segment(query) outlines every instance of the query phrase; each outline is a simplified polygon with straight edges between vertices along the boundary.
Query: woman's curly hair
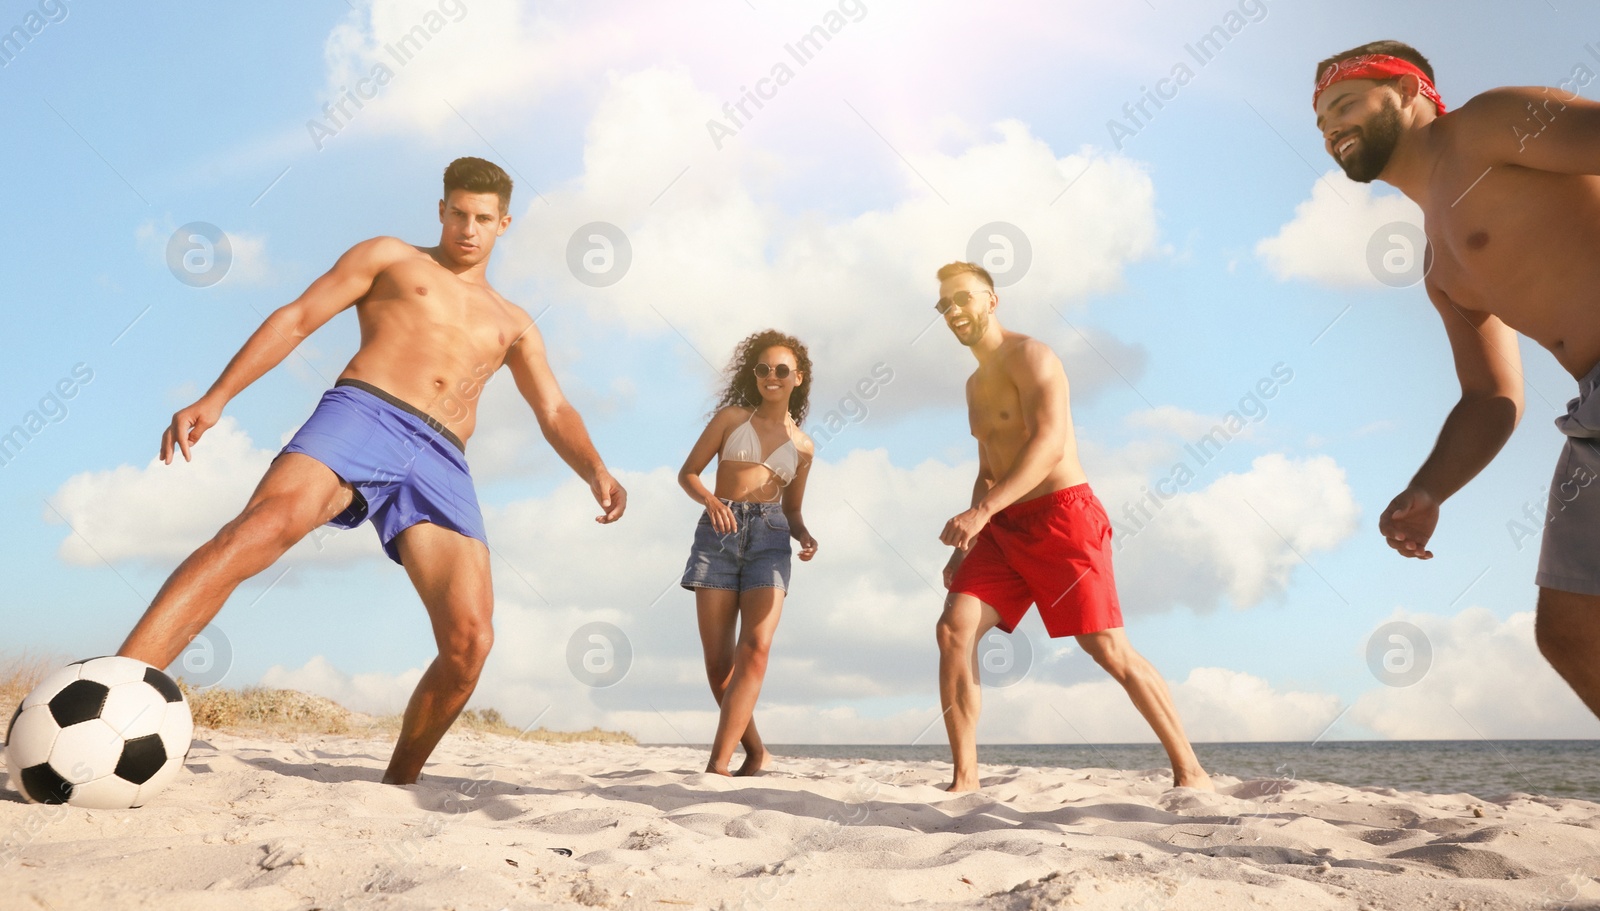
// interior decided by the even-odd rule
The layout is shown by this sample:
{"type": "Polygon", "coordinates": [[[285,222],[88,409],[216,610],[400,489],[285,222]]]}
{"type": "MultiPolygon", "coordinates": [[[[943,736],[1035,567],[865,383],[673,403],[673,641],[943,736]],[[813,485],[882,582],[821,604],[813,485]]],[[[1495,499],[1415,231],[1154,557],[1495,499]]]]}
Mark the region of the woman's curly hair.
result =
{"type": "Polygon", "coordinates": [[[803,421],[809,407],[809,396],[812,383],[812,364],[805,346],[797,338],[774,329],[753,333],[738,344],[726,370],[727,385],[720,394],[715,411],[730,406],[755,408],[761,400],[753,367],[767,349],[777,346],[788,348],[795,354],[801,381],[791,393],[788,412],[798,426],[803,421]]]}

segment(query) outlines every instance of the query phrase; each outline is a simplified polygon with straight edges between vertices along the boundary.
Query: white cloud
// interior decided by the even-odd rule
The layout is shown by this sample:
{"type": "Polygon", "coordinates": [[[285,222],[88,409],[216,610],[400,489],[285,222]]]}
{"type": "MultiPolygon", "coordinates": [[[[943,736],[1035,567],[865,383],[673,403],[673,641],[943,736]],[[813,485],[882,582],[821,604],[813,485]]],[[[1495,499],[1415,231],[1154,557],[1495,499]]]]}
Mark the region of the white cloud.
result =
{"type": "Polygon", "coordinates": [[[1377,687],[1359,696],[1349,718],[1384,737],[1399,739],[1449,739],[1600,738],[1600,724],[1540,654],[1534,640],[1534,612],[1520,612],[1501,620],[1484,607],[1471,607],[1453,616],[1398,611],[1387,620],[1404,620],[1423,630],[1431,650],[1432,664],[1421,680],[1407,687],[1377,687]]]}
{"type": "Polygon", "coordinates": [[[235,231],[228,234],[232,260],[225,281],[254,285],[269,284],[273,278],[273,268],[266,251],[266,238],[262,235],[235,231]]]}
{"type": "MultiPolygon", "coordinates": [[[[933,268],[966,255],[968,240],[982,223],[1009,221],[1031,239],[1034,261],[1025,279],[1005,291],[1005,322],[1051,343],[1069,362],[1079,398],[1143,372],[1145,351],[1087,327],[1080,336],[1053,313],[1118,286],[1125,265],[1157,253],[1153,184],[1137,162],[1087,149],[1060,156],[1017,121],[976,129],[950,114],[960,98],[981,92],[974,79],[939,62],[988,32],[1005,33],[1007,46],[1074,47],[1075,59],[1114,58],[1138,45],[1115,34],[1124,27],[1095,7],[1068,16],[1049,3],[1025,3],[1035,26],[1020,33],[1000,23],[966,22],[965,8],[945,0],[910,10],[867,4],[810,64],[719,153],[705,126],[784,55],[784,43],[811,28],[826,9],[770,8],[751,15],[719,5],[627,4],[600,17],[585,7],[530,8],[504,0],[379,0],[335,28],[326,45],[329,98],[335,100],[380,62],[395,70],[393,81],[348,120],[356,125],[431,134],[461,128],[445,100],[491,135],[495,116],[522,118],[546,96],[593,105],[584,133],[583,172],[554,187],[519,181],[517,221],[503,242],[497,284],[515,299],[581,303],[594,321],[690,344],[682,354],[698,371],[701,357],[720,368],[737,338],[770,324],[795,332],[819,354],[815,402],[836,402],[882,361],[904,380],[880,406],[896,412],[958,395],[966,355],[935,325],[915,347],[910,344],[932,322],[933,268]],[[613,287],[591,289],[570,276],[565,249],[576,228],[597,220],[624,229],[632,246],[632,270],[613,287]],[[874,192],[803,201],[810,214],[797,218],[770,203],[797,174],[820,173],[823,185],[849,188],[861,175],[865,148],[874,192]],[[402,67],[388,50],[433,10],[438,32],[402,67]],[[820,113],[851,142],[816,144],[820,113]],[[910,98],[879,77],[890,69],[920,87],[910,98]],[[849,211],[860,197],[878,200],[868,211],[849,211]],[[860,115],[840,103],[844,91],[860,115]]],[[[490,476],[527,470],[526,429],[505,429],[476,447],[490,476]]]]}
{"type": "Polygon", "coordinates": [[[1324,693],[1295,691],[1279,692],[1263,679],[1248,673],[1221,668],[1206,667],[1193,669],[1188,678],[1173,688],[1173,697],[1191,740],[1213,742],[1259,741],[1301,741],[1314,739],[1337,717],[1342,707],[1338,697],[1324,693]]]}
{"type": "Polygon", "coordinates": [[[837,107],[842,89],[864,107],[880,111],[900,130],[948,130],[944,116],[963,99],[980,97],[1062,57],[1090,64],[1088,71],[1129,66],[1147,52],[1136,17],[1120,17],[1098,4],[1076,4],[1070,11],[1049,0],[1020,0],[1008,6],[1008,16],[973,18],[961,0],[931,0],[911,6],[847,0],[815,5],[780,4],[734,8],[715,0],[690,0],[671,4],[634,0],[605,4],[530,5],[510,0],[377,0],[351,12],[325,39],[325,101],[336,101],[383,64],[394,77],[359,108],[346,101],[355,118],[395,130],[434,130],[455,116],[445,104],[494,116],[519,116],[558,92],[588,88],[607,73],[637,70],[669,60],[693,72],[696,80],[732,102],[782,61],[795,71],[794,85],[781,89],[792,129],[807,130],[817,107],[837,107]],[[800,64],[785,50],[832,13],[843,25],[810,61],[800,64]],[[977,46],[1007,46],[1006,57],[978,70],[948,65],[977,46]],[[402,49],[402,39],[420,26],[425,33],[402,49]]]}
{"type": "MultiPolygon", "coordinates": [[[[85,472],[69,477],[49,499],[54,508],[42,510],[45,522],[59,525],[63,517],[73,532],[64,537],[56,554],[72,565],[98,565],[132,560],[167,566],[186,557],[241,511],[277,451],[258,449],[232,416],[225,416],[190,449],[194,460],[186,463],[178,453],[170,466],[153,457],[143,468],[126,465],[107,470],[85,472]]],[[[286,558],[293,562],[343,563],[383,556],[369,528],[312,535],[294,547],[286,558]]]]}
{"type": "MultiPolygon", "coordinates": [[[[1359,697],[1343,720],[1386,739],[1497,739],[1600,736],[1600,724],[1540,657],[1532,640],[1533,613],[1519,613],[1502,620],[1478,606],[1451,617],[1399,611],[1393,616],[1424,629],[1433,650],[1432,668],[1418,684],[1404,688],[1375,687],[1359,697]]],[[[500,672],[487,674],[471,704],[499,708],[513,724],[539,723],[556,729],[598,726],[629,731],[646,742],[705,742],[717,720],[691,640],[635,642],[635,670],[614,692],[587,690],[565,677],[563,625],[540,620],[508,637],[503,628],[492,662],[500,672]]],[[[757,716],[769,742],[894,743],[941,743],[931,634],[914,646],[924,653],[915,674],[896,684],[892,667],[904,658],[882,649],[874,661],[818,678],[814,662],[797,656],[792,613],[785,620],[757,716]],[[893,689],[902,697],[887,710],[875,709],[874,697],[893,689]],[[848,703],[831,683],[862,687],[848,703]]],[[[1071,646],[1049,657],[1034,636],[1035,659],[1025,679],[1008,688],[987,687],[979,737],[990,743],[1151,742],[1155,739],[1122,690],[1071,646]]],[[[1253,673],[1202,666],[1169,684],[1187,733],[1196,742],[1305,741],[1324,734],[1345,706],[1335,694],[1278,689],[1253,673]]],[[[386,715],[401,710],[421,673],[417,668],[398,674],[345,674],[318,656],[299,669],[271,668],[261,683],[318,693],[360,711],[386,715]]],[[[571,616],[572,623],[607,615],[627,627],[626,611],[571,616]]],[[[900,621],[920,634],[930,632],[897,612],[900,621]]]]}
{"type": "MultiPolygon", "coordinates": [[[[1312,739],[1338,715],[1341,707],[1335,695],[1294,691],[1278,692],[1266,681],[1251,674],[1223,668],[1205,667],[1193,669],[1185,680],[1169,682],[1173,699],[1189,739],[1199,742],[1288,741],[1312,739]]],[[[1008,689],[987,692],[984,710],[997,716],[984,722],[984,737],[998,742],[1073,742],[1081,737],[1097,743],[1153,742],[1154,735],[1119,684],[1107,678],[1064,685],[1029,679],[1008,689]]]]}
{"type": "MultiPolygon", "coordinates": [[[[1028,677],[1008,688],[987,687],[979,733],[984,742],[1017,743],[1131,743],[1155,742],[1155,736],[1120,685],[1101,674],[1091,681],[1066,684],[1045,680],[1047,672],[1037,664],[1028,677]]],[[[1294,691],[1279,692],[1257,676],[1221,668],[1197,668],[1184,680],[1170,683],[1172,695],[1189,737],[1196,742],[1289,741],[1313,739],[1338,716],[1342,706],[1335,695],[1294,691]]],[[[538,688],[486,677],[469,705],[496,708],[515,726],[538,724],[553,729],[603,728],[628,731],[644,742],[707,742],[718,721],[715,707],[703,681],[687,681],[693,707],[671,707],[671,694],[633,692],[622,706],[588,706],[538,688]]],[[[765,740],[781,743],[941,743],[944,737],[939,719],[938,697],[931,669],[917,688],[928,705],[877,713],[863,710],[863,704],[834,704],[824,696],[796,692],[795,681],[804,679],[802,669],[773,665],[757,716],[765,740]]],[[[261,678],[262,685],[301,690],[330,698],[353,710],[381,715],[401,712],[422,673],[418,668],[399,674],[345,674],[318,655],[299,669],[272,668],[261,678]]]]}
{"type": "MultiPolygon", "coordinates": [[[[1432,647],[1432,667],[1420,682],[1405,688],[1376,687],[1360,695],[1343,720],[1388,740],[1600,737],[1600,724],[1539,655],[1532,639],[1533,613],[1524,611],[1502,620],[1480,606],[1451,617],[1398,611],[1391,617],[1422,627],[1432,647]]],[[[559,680],[566,673],[556,626],[527,629],[537,639],[501,638],[492,662],[518,666],[532,674],[488,674],[472,704],[498,707],[515,724],[527,724],[544,712],[541,723],[556,728],[598,726],[627,730],[650,742],[706,741],[717,719],[699,670],[697,645],[688,653],[689,641],[635,643],[635,672],[612,695],[559,680]],[[664,659],[655,652],[676,646],[681,653],[664,659]],[[671,674],[645,665],[670,665],[671,674]]],[[[864,686],[857,701],[845,702],[798,652],[792,616],[785,618],[758,716],[765,737],[774,742],[892,743],[941,743],[938,709],[931,633],[915,645],[927,660],[913,663],[918,673],[893,686],[892,666],[905,660],[888,649],[847,673],[829,671],[834,683],[864,686]],[[872,698],[889,689],[899,690],[898,708],[875,710],[872,698]]],[[[1099,673],[1078,650],[1068,647],[1062,657],[1046,657],[1035,637],[1035,659],[1027,677],[1010,688],[987,687],[979,735],[985,743],[1150,742],[1155,738],[1120,686],[1099,673]]],[[[1323,734],[1345,707],[1335,694],[1278,689],[1252,673],[1202,666],[1168,685],[1189,737],[1196,742],[1305,741],[1323,734]]],[[[345,675],[318,656],[299,669],[271,668],[261,682],[325,695],[357,710],[383,714],[399,711],[421,673],[345,675]]]]}
{"type": "MultiPolygon", "coordinates": [[[[809,149],[799,167],[850,168],[858,178],[867,174],[857,149],[848,143],[815,141],[849,132],[876,142],[840,99],[846,97],[900,144],[930,144],[962,132],[951,111],[972,110],[1021,85],[1042,85],[1057,77],[1064,59],[1082,68],[1073,75],[1078,100],[1096,97],[1089,80],[1117,86],[1165,61],[1149,47],[1143,17],[1083,1],[1064,6],[1057,0],[1018,0],[1007,5],[1008,15],[974,18],[964,0],[930,0],[916,4],[883,4],[870,0],[837,0],[821,4],[743,4],[733,8],[721,0],[619,0],[604,4],[529,4],[513,0],[374,0],[358,4],[325,35],[320,86],[295,118],[207,157],[205,172],[240,174],[264,187],[289,159],[387,133],[458,155],[463,143],[494,142],[532,122],[563,125],[579,120],[607,75],[663,65],[682,66],[722,104],[735,101],[782,60],[798,70],[794,83],[760,114],[760,127],[739,139],[809,149]],[[784,48],[845,7],[848,24],[808,64],[797,65],[784,48]],[[948,65],[951,60],[971,58],[973,47],[1006,47],[981,67],[948,65]],[[379,64],[388,69],[383,86],[373,76],[379,64]],[[427,37],[418,34],[402,49],[403,38],[420,26],[427,37]]],[[[539,130],[538,142],[564,144],[569,130],[539,130]]],[[[694,124],[704,137],[704,114],[694,124]]],[[[874,167],[891,159],[887,148],[874,167]]]]}
{"type": "MultiPolygon", "coordinates": [[[[507,476],[536,474],[561,463],[544,439],[535,416],[528,403],[520,394],[508,370],[502,370],[493,375],[479,398],[477,419],[469,447],[469,460],[474,480],[479,483],[507,476]]],[[[592,420],[594,397],[585,396],[585,413],[592,420]]]]}
{"type": "MultiPolygon", "coordinates": [[[[1368,245],[1381,227],[1398,222],[1414,227],[1419,237],[1423,216],[1418,206],[1400,193],[1375,193],[1372,185],[1353,182],[1336,169],[1328,172],[1313,185],[1311,198],[1297,205],[1294,218],[1282,226],[1277,235],[1261,240],[1254,251],[1273,275],[1281,280],[1297,278],[1340,287],[1383,287],[1368,264],[1368,245]]],[[[1390,239],[1379,243],[1396,258],[1390,268],[1404,272],[1408,255],[1422,256],[1423,251],[1390,239]]]]}
{"type": "Polygon", "coordinates": [[[602,28],[603,16],[584,25],[568,26],[512,0],[379,0],[352,11],[330,33],[323,48],[328,77],[322,100],[336,107],[311,113],[335,134],[354,123],[395,130],[419,129],[433,131],[457,115],[451,111],[482,103],[503,104],[512,99],[533,104],[547,91],[581,74],[593,74],[593,58],[608,59],[632,40],[628,28],[602,28]]]}
{"type": "Polygon", "coordinates": [[[324,656],[316,655],[300,668],[288,669],[276,664],[263,673],[259,684],[268,687],[297,690],[327,697],[351,710],[381,716],[403,713],[412,691],[423,674],[422,668],[414,668],[399,674],[378,673],[348,674],[335,667],[324,656]]]}
{"type": "Polygon", "coordinates": [[[1354,532],[1359,511],[1342,470],[1330,456],[1294,460],[1274,452],[1253,459],[1249,471],[1224,475],[1202,490],[1177,495],[1168,505],[1174,514],[1159,513],[1125,549],[1134,579],[1128,590],[1135,603],[1148,598],[1154,605],[1185,604],[1204,610],[1207,599],[1225,594],[1236,606],[1252,606],[1287,589],[1291,573],[1314,554],[1331,550],[1354,532]]]}
{"type": "MultiPolygon", "coordinates": [[[[1126,265],[1154,253],[1157,237],[1153,184],[1137,162],[1087,149],[1061,156],[1019,122],[1007,121],[957,153],[903,148],[910,167],[900,167],[893,203],[852,215],[789,217],[768,204],[762,188],[788,159],[736,140],[717,152],[703,125],[721,104],[680,70],[654,69],[613,77],[587,129],[583,175],[543,192],[503,240],[508,281],[536,285],[529,296],[579,301],[593,319],[668,338],[679,332],[708,363],[720,366],[739,337],[771,324],[792,331],[820,354],[818,400],[834,399],[881,361],[894,370],[898,387],[888,407],[901,408],[958,397],[968,358],[934,320],[935,268],[968,255],[968,243],[980,226],[993,222],[1014,224],[1032,246],[1031,266],[1019,283],[1001,289],[1001,315],[1006,324],[1034,333],[1090,366],[1082,376],[1104,382],[1114,375],[1056,313],[1118,286],[1126,265]],[[631,250],[630,270],[612,286],[591,289],[572,276],[565,251],[577,227],[595,221],[605,221],[625,231],[631,250]],[[1070,194],[1053,207],[1050,202],[1075,179],[1070,194]]],[[[1094,343],[1136,377],[1143,355],[1115,342],[1094,343]]]]}
{"type": "MultiPolygon", "coordinates": [[[[272,283],[274,279],[274,264],[268,256],[266,235],[239,231],[222,232],[217,226],[202,223],[200,228],[177,241],[180,257],[178,268],[200,276],[209,274],[222,254],[214,237],[206,233],[208,228],[226,239],[228,264],[220,280],[236,285],[260,286],[272,283]]],[[[180,227],[169,216],[159,220],[149,219],[135,227],[134,236],[138,248],[162,269],[173,269],[169,259],[169,247],[180,227]]]]}
{"type": "MultiPolygon", "coordinates": [[[[1129,413],[1124,420],[1129,427],[1144,430],[1171,434],[1183,439],[1197,439],[1212,431],[1214,427],[1225,422],[1222,416],[1201,414],[1170,405],[1162,405],[1129,413]]],[[[1253,426],[1245,426],[1245,433],[1253,431],[1253,426]]]]}
{"type": "MultiPolygon", "coordinates": [[[[1226,602],[1238,608],[1251,607],[1285,592],[1296,568],[1319,553],[1332,550],[1355,531],[1359,510],[1343,470],[1331,457],[1291,458],[1278,452],[1256,456],[1247,470],[1217,475],[1209,465],[1222,451],[1203,439],[1225,423],[1170,407],[1130,415],[1127,425],[1158,431],[1113,450],[1080,440],[1081,453],[1097,493],[1113,522],[1118,586],[1125,614],[1155,612],[1182,606],[1204,612],[1226,602]]],[[[1246,423],[1240,431],[1215,437],[1224,446],[1234,445],[1258,425],[1246,423]]]]}

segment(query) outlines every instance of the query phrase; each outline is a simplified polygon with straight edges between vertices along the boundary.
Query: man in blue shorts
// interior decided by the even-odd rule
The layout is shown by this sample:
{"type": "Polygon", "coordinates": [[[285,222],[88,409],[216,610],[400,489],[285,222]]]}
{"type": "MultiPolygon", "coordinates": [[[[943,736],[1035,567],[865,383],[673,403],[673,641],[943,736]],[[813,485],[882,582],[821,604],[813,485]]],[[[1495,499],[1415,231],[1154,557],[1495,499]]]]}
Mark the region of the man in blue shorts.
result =
{"type": "Polygon", "coordinates": [[[472,694],[492,643],[492,594],[487,537],[463,451],[475,427],[478,397],[491,375],[506,365],[555,451],[589,484],[608,524],[623,515],[627,494],[605,468],[576,410],[566,401],[548,364],[541,335],[526,312],[499,295],[485,280],[487,263],[496,239],[508,229],[512,181],[501,168],[479,158],[460,158],[445,169],[439,245],[424,249],[392,237],[375,237],[351,248],[298,298],[268,316],[201,399],[176,413],[162,437],[161,458],[170,465],[175,449],[185,458],[233,397],[284,359],[300,341],[345,309],[356,308],[362,345],[310,417],[271,465],[241,513],[176,568],[118,653],[166,668],[211,620],[237,585],[262,571],[323,523],[349,529],[371,519],[388,556],[404,567],[428,611],[439,650],[409,702],[384,782],[409,785],[472,694]]]}

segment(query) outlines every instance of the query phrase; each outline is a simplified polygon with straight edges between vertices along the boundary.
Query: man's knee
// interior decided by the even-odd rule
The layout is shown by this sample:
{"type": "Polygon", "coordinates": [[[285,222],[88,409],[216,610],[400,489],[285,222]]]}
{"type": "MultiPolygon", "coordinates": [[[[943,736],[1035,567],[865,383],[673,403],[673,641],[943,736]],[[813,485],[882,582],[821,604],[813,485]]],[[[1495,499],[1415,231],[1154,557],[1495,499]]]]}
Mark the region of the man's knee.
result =
{"type": "Polygon", "coordinates": [[[482,669],[493,646],[494,635],[491,623],[486,619],[461,624],[448,635],[442,655],[458,674],[475,680],[482,669]]]}
{"type": "Polygon", "coordinates": [[[1561,628],[1561,623],[1541,600],[1535,621],[1535,640],[1540,653],[1553,664],[1558,663],[1563,654],[1564,637],[1561,628]]]}
{"type": "Polygon", "coordinates": [[[1092,633],[1075,636],[1075,640],[1079,647],[1092,659],[1103,664],[1107,658],[1111,649],[1111,644],[1103,634],[1092,633]]]}
{"type": "Polygon", "coordinates": [[[494,641],[494,634],[491,625],[486,622],[469,638],[465,651],[465,658],[471,663],[475,670],[481,670],[491,651],[494,641]]]}
{"type": "Polygon", "coordinates": [[[1596,648],[1600,646],[1600,597],[1541,588],[1535,619],[1535,641],[1542,655],[1554,665],[1558,666],[1575,661],[1593,662],[1596,648]]]}
{"type": "Polygon", "coordinates": [[[974,631],[969,624],[963,623],[947,613],[936,622],[936,641],[941,652],[960,652],[970,646],[974,631]]]}
{"type": "Polygon", "coordinates": [[[1077,636],[1076,641],[1086,654],[1108,673],[1120,682],[1127,676],[1129,664],[1127,650],[1123,641],[1108,631],[1077,636]]]}

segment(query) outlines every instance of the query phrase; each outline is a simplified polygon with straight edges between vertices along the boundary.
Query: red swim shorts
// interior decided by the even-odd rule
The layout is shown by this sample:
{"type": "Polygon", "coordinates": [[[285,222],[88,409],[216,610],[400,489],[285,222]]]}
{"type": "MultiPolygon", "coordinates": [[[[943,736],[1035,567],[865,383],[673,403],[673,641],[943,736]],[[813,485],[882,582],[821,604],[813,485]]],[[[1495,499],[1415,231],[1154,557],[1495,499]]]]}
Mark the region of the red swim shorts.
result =
{"type": "Polygon", "coordinates": [[[1090,633],[1123,626],[1113,578],[1110,523],[1101,504],[1086,482],[1010,506],[998,512],[978,534],[952,580],[951,593],[969,594],[994,607],[1000,616],[999,629],[1011,633],[1033,603],[1037,603],[1047,632],[1053,639],[1090,633]]]}

